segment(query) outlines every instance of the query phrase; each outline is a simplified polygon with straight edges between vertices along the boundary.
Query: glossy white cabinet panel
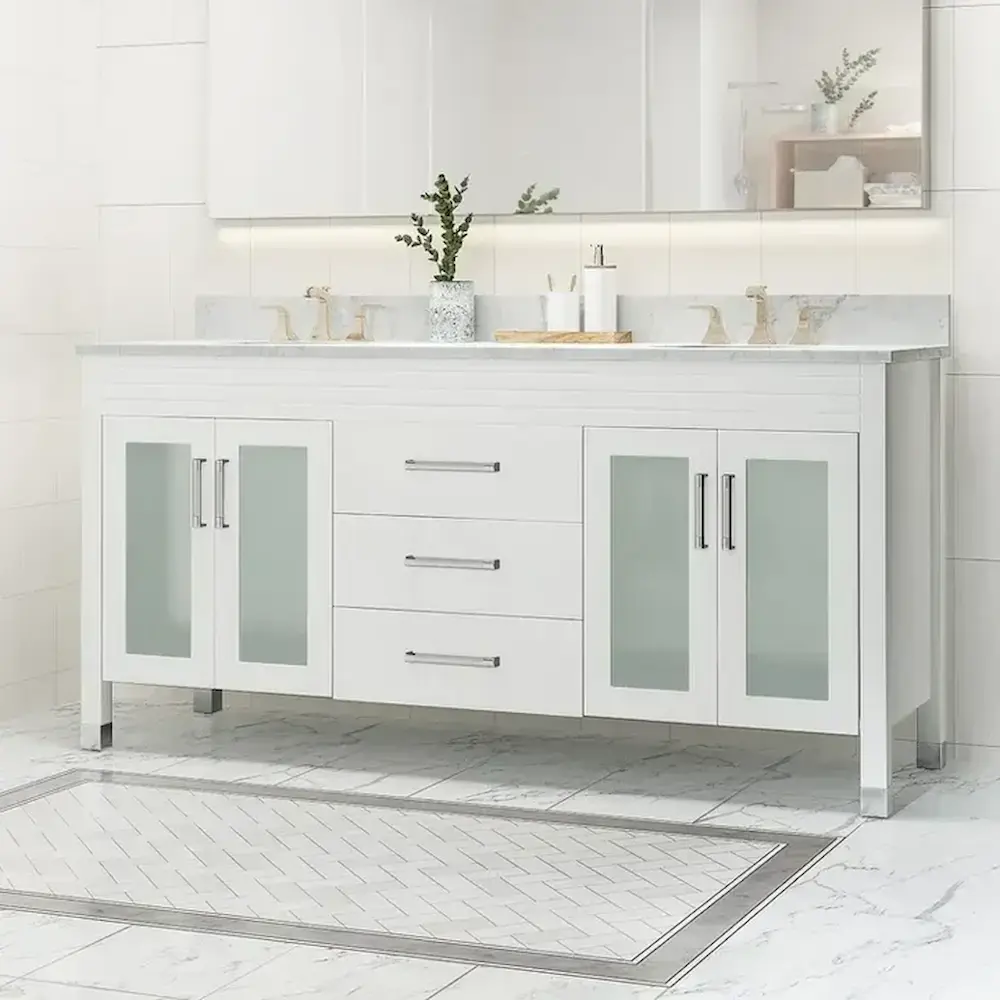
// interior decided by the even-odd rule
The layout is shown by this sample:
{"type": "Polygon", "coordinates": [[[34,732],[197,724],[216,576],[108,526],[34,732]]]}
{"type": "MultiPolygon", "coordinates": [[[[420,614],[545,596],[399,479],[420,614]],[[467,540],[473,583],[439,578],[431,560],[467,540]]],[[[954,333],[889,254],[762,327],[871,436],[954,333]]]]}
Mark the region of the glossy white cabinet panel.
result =
{"type": "Polygon", "coordinates": [[[340,422],[337,427],[337,452],[334,476],[334,510],[338,513],[359,513],[579,523],[581,516],[581,432],[579,428],[413,423],[340,422]]]}
{"type": "Polygon", "coordinates": [[[334,597],[336,606],[571,619],[581,619],[582,532],[578,525],[529,522],[337,515],[335,519],[334,597]]]}
{"type": "Polygon", "coordinates": [[[580,682],[581,626],[579,622],[344,609],[334,610],[334,696],[345,700],[576,717],[582,715],[582,694],[580,682]]]}

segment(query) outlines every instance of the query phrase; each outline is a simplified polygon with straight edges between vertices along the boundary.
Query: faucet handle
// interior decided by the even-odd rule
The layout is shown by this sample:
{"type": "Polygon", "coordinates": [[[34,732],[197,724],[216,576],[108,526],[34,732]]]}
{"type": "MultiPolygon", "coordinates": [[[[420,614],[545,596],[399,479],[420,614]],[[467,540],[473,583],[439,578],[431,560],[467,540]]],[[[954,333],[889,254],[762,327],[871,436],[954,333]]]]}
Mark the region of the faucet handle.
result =
{"type": "Polygon", "coordinates": [[[274,336],[279,341],[297,341],[299,338],[292,328],[289,310],[284,305],[277,304],[273,305],[266,305],[262,307],[264,310],[276,312],[278,317],[278,328],[274,336]]]}
{"type": "Polygon", "coordinates": [[[701,342],[704,345],[725,345],[731,343],[725,328],[721,312],[718,306],[710,305],[691,305],[688,309],[707,312],[709,316],[709,324],[706,332],[701,342]]]}
{"type": "Polygon", "coordinates": [[[765,300],[767,296],[767,285],[749,285],[745,291],[745,297],[752,299],[765,300]]]}

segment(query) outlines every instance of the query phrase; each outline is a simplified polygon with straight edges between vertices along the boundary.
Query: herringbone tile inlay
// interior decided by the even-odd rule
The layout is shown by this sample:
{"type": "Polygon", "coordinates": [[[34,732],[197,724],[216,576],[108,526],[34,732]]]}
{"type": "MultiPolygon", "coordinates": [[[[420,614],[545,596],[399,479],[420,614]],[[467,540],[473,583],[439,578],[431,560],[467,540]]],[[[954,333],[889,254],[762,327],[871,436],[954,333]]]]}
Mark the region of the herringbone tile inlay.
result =
{"type": "Polygon", "coordinates": [[[0,889],[285,921],[549,953],[623,960],[634,960],[779,848],[776,844],[684,834],[615,829],[513,818],[409,810],[402,806],[365,805],[96,782],[65,789],[0,813],[0,889]]]}

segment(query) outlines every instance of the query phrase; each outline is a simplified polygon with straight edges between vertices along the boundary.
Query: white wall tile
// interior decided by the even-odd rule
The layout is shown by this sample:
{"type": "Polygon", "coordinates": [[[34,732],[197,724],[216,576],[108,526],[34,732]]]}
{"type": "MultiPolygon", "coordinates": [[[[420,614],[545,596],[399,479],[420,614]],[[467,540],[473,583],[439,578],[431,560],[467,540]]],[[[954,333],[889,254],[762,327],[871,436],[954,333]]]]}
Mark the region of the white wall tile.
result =
{"type": "Polygon", "coordinates": [[[193,339],[195,335],[195,303],[197,296],[204,294],[246,296],[251,294],[251,252],[248,226],[244,231],[244,239],[240,241],[225,241],[220,239],[219,228],[207,215],[205,206],[174,206],[168,209],[170,236],[170,291],[173,314],[173,336],[177,339],[193,339]]]}
{"type": "Polygon", "coordinates": [[[583,259],[581,220],[574,215],[542,219],[522,220],[513,217],[495,220],[495,294],[505,295],[542,294],[547,288],[547,275],[551,274],[557,287],[566,289],[573,274],[578,275],[578,288],[581,287],[583,259]]]}
{"type": "Polygon", "coordinates": [[[857,224],[857,293],[862,294],[884,294],[905,295],[950,294],[952,286],[952,195],[948,193],[935,193],[932,212],[871,214],[859,213],[857,224]]]}
{"type": "Polygon", "coordinates": [[[250,234],[251,256],[251,289],[254,296],[281,296],[303,295],[310,285],[332,285],[332,226],[329,220],[315,220],[310,223],[261,223],[252,225],[250,234]]]}
{"type": "Polygon", "coordinates": [[[207,40],[207,0],[100,0],[100,46],[144,45],[189,42],[202,42],[207,40]]]}
{"type": "Polygon", "coordinates": [[[956,558],[1000,560],[1000,519],[995,515],[1000,506],[1000,409],[1000,378],[991,376],[957,376],[952,379],[955,407],[955,432],[953,462],[953,554],[956,558]]]}
{"type": "Polygon", "coordinates": [[[670,292],[676,295],[705,294],[738,294],[744,292],[747,286],[762,283],[762,226],[760,216],[755,214],[718,216],[707,214],[674,216],[671,221],[670,292]]]}
{"type": "Polygon", "coordinates": [[[959,560],[953,563],[954,586],[956,697],[956,741],[965,744],[1000,746],[1000,618],[996,612],[1000,599],[1000,562],[959,560]]]}
{"type": "Polygon", "coordinates": [[[55,704],[56,674],[46,674],[0,687],[0,718],[10,718],[42,711],[55,704]]]}
{"type": "Polygon", "coordinates": [[[1000,374],[1000,337],[997,330],[996,261],[1000,237],[1000,192],[976,192],[954,193],[954,265],[953,342],[955,353],[954,367],[956,371],[980,374],[1000,374]]]}
{"type": "Polygon", "coordinates": [[[761,278],[771,294],[854,294],[857,288],[857,213],[826,213],[816,214],[798,212],[794,213],[766,213],[761,222],[761,278]]]}
{"type": "Polygon", "coordinates": [[[54,673],[57,668],[57,597],[55,590],[44,590],[0,599],[0,629],[4,635],[5,655],[0,661],[0,687],[37,677],[54,673]]]}
{"type": "Polygon", "coordinates": [[[71,585],[53,590],[56,608],[56,641],[57,645],[56,658],[58,673],[62,676],[68,673],[79,676],[80,656],[80,584],[78,582],[71,585]]]}
{"type": "Polygon", "coordinates": [[[22,421],[0,422],[0,468],[7,470],[0,478],[0,516],[8,508],[58,502],[59,496],[59,468],[55,458],[54,440],[59,421],[22,421]]]}
{"type": "Polygon", "coordinates": [[[200,45],[102,48],[99,61],[99,102],[100,203],[104,205],[191,204],[205,201],[206,46],[200,45]]]}
{"type": "Polygon", "coordinates": [[[170,252],[173,221],[172,209],[167,207],[103,208],[100,217],[100,245],[98,257],[98,337],[101,341],[158,340],[171,339],[173,335],[173,317],[170,252]]]}
{"type": "Polygon", "coordinates": [[[1000,5],[957,6],[954,11],[955,64],[954,69],[954,185],[956,189],[1000,189],[1000,104],[992,98],[1000,91],[1000,62],[997,58],[997,49],[1000,42],[1000,5]]]}
{"type": "Polygon", "coordinates": [[[657,215],[625,221],[620,217],[585,217],[582,223],[580,240],[584,265],[592,259],[591,247],[597,244],[604,245],[606,262],[617,267],[618,294],[623,295],[661,295],[669,293],[670,283],[671,224],[668,215],[657,215]]]}

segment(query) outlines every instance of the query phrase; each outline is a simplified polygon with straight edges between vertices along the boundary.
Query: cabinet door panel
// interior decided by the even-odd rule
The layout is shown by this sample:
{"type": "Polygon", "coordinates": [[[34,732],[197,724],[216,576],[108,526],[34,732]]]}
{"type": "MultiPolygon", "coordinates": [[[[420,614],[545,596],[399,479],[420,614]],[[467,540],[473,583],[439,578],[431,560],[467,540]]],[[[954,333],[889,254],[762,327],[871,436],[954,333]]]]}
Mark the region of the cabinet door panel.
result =
{"type": "Polygon", "coordinates": [[[716,545],[709,528],[714,523],[715,431],[684,432],[664,430],[587,430],[586,437],[585,572],[586,715],[714,724],[716,715],[716,545]]]}
{"type": "Polygon", "coordinates": [[[719,465],[723,491],[721,510],[726,521],[720,533],[732,541],[720,553],[720,659],[719,722],[726,725],[854,734],[858,726],[858,604],[857,463],[856,436],[848,434],[764,433],[721,433],[719,465]]]}
{"type": "Polygon", "coordinates": [[[138,683],[210,687],[213,675],[213,548],[208,516],[212,487],[208,473],[213,455],[212,421],[162,418],[105,418],[103,436],[102,531],[102,620],[104,679],[138,683]]]}
{"type": "Polygon", "coordinates": [[[218,499],[215,522],[217,583],[217,650],[216,687],[229,689],[330,696],[332,688],[330,625],[331,591],[331,427],[321,422],[224,421],[216,426],[216,451],[220,465],[215,470],[218,499]]]}
{"type": "Polygon", "coordinates": [[[362,213],[364,185],[363,154],[364,31],[363,0],[213,0],[210,6],[209,211],[214,218],[324,217],[362,213]]]}

